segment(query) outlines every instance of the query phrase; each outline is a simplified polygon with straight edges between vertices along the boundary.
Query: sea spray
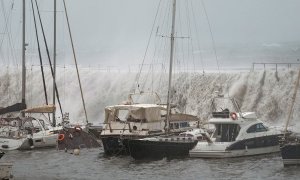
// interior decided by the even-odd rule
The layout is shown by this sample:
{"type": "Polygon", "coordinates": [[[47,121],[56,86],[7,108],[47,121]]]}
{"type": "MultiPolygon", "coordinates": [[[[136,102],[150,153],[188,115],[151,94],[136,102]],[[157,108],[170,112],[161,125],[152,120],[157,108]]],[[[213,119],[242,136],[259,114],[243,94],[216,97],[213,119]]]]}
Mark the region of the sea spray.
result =
{"type": "MultiPolygon", "coordinates": [[[[242,111],[256,111],[260,119],[273,125],[283,125],[287,116],[287,111],[290,104],[295,81],[297,73],[290,71],[279,71],[276,75],[274,71],[265,71],[234,73],[208,73],[204,75],[201,73],[180,73],[175,75],[173,80],[172,95],[172,103],[177,105],[179,110],[199,116],[202,120],[207,120],[211,111],[211,101],[214,96],[216,91],[222,92],[226,97],[228,95],[236,97],[240,105],[242,111]]],[[[136,73],[131,72],[104,72],[97,70],[85,69],[80,70],[84,95],[86,103],[89,121],[95,123],[102,123],[104,118],[104,109],[106,106],[118,104],[126,100],[135,82],[136,73]]],[[[74,68],[57,69],[57,84],[62,104],[63,112],[70,112],[70,118],[72,122],[81,124],[85,122],[84,115],[76,73],[74,68]]],[[[0,106],[7,106],[20,101],[21,84],[20,79],[20,73],[2,69],[0,75],[0,106]]],[[[37,69],[27,70],[27,103],[29,107],[45,104],[45,99],[42,85],[41,72],[37,69]]],[[[138,89],[136,86],[136,92],[143,90],[146,91],[157,91],[161,97],[163,103],[165,103],[167,94],[167,74],[156,73],[146,78],[147,74],[142,74],[140,79],[139,84],[143,84],[144,89],[138,89]]],[[[46,70],[46,79],[49,102],[51,103],[52,95],[52,80],[50,72],[46,70]]],[[[293,115],[294,126],[299,124],[296,120],[300,118],[300,97],[297,96],[296,103],[293,115]]],[[[57,111],[57,116],[61,117],[59,111],[57,111]]]]}

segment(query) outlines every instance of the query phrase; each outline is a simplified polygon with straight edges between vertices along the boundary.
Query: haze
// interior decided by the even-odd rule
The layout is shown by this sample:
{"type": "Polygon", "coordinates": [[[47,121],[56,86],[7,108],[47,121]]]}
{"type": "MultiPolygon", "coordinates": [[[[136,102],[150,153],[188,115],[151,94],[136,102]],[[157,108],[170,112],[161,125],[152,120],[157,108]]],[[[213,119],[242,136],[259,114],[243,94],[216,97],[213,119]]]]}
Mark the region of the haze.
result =
{"type": "MultiPolygon", "coordinates": [[[[79,63],[84,65],[101,66],[116,66],[137,64],[141,63],[147,44],[148,39],[156,12],[159,0],[90,0],[86,1],[78,0],[66,0],[74,40],[79,63]]],[[[298,50],[300,46],[300,23],[299,19],[300,15],[300,1],[296,0],[228,0],[224,1],[218,0],[203,0],[206,8],[215,44],[217,48],[218,56],[224,56],[224,50],[233,52],[242,47],[254,47],[249,56],[253,55],[252,59],[264,57],[259,50],[262,46],[269,47],[281,48],[280,53],[275,49],[276,57],[272,57],[277,61],[283,57],[287,57],[292,48],[294,55],[286,59],[294,60],[299,54],[298,50]]],[[[59,9],[58,16],[58,56],[62,57],[58,63],[63,64],[71,64],[71,51],[67,32],[67,28],[62,5],[62,1],[58,0],[59,9]]],[[[212,50],[212,44],[208,24],[205,15],[203,7],[200,0],[188,0],[193,3],[195,12],[199,18],[199,26],[201,29],[197,35],[201,42],[201,46],[212,50]]],[[[20,51],[21,23],[21,1],[15,1],[10,27],[15,49],[20,51]]],[[[42,14],[48,40],[52,52],[52,18],[53,2],[49,0],[38,0],[42,14]]],[[[29,54],[36,52],[36,43],[34,37],[34,29],[30,1],[27,1],[27,41],[29,45],[27,52],[29,54]]],[[[1,0],[0,27],[0,32],[4,33],[5,25],[4,13],[9,11],[12,0],[1,0]]],[[[5,34],[1,34],[0,39],[4,38],[0,53],[1,57],[0,63],[4,64],[11,63],[11,61],[5,60],[8,42],[5,34]]],[[[187,0],[178,0],[178,4],[184,4],[187,0]]],[[[32,63],[36,61],[29,58],[32,63]]],[[[164,3],[168,0],[161,0],[164,3]]]]}

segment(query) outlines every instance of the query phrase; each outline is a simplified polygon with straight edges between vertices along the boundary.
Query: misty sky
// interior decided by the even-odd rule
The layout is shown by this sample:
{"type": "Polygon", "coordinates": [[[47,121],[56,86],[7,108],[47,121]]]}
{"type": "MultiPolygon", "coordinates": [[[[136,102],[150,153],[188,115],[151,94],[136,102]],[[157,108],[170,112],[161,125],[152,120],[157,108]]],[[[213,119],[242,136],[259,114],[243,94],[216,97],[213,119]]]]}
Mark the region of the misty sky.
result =
{"type": "MultiPolygon", "coordinates": [[[[107,65],[126,64],[136,64],[141,62],[147,43],[159,1],[157,0],[66,0],[76,49],[79,56],[78,61],[83,64],[85,63],[103,66],[107,65]]],[[[237,47],[249,44],[256,46],[260,46],[263,44],[279,44],[283,42],[300,42],[300,0],[203,0],[206,8],[214,39],[217,47],[237,47]]],[[[208,24],[200,0],[178,0],[178,6],[183,5],[187,1],[192,1],[196,15],[199,20],[200,33],[197,36],[200,40],[202,47],[211,48],[211,39],[208,24]]],[[[63,53],[63,57],[70,57],[70,49],[66,25],[63,12],[58,12],[58,56],[63,53]]],[[[21,21],[21,1],[15,1],[15,3],[10,26],[14,44],[16,49],[20,49],[21,21]]],[[[52,44],[52,15],[51,11],[53,6],[52,1],[48,0],[38,0],[42,14],[49,44],[52,44]]],[[[32,19],[29,1],[27,1],[28,16],[27,33],[27,41],[29,45],[27,53],[31,52],[30,49],[36,49],[32,19]]],[[[1,0],[0,31],[3,31],[5,25],[3,9],[9,11],[9,6],[13,0],[1,0]]],[[[58,9],[63,10],[61,0],[57,0],[59,6],[58,9]]],[[[166,0],[162,0],[162,4],[167,4],[166,0]]],[[[69,63],[69,61],[64,59],[64,63],[69,63]]],[[[9,44],[4,41],[3,46],[9,44]]],[[[0,39],[5,35],[1,34],[0,39]]]]}

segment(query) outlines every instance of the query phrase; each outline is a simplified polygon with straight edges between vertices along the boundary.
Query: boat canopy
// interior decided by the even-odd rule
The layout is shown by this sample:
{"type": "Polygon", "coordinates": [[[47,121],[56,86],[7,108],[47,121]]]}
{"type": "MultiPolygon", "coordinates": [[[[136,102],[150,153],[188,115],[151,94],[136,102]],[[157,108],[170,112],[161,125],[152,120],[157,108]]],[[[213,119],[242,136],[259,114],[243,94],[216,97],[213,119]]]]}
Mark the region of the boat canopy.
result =
{"type": "Polygon", "coordinates": [[[56,108],[55,105],[51,104],[52,105],[47,105],[35,107],[29,108],[22,111],[24,113],[51,113],[55,112],[56,108]]]}
{"type": "Polygon", "coordinates": [[[120,120],[120,117],[123,122],[124,121],[132,121],[139,122],[137,121],[150,122],[160,121],[162,120],[162,116],[166,114],[166,108],[162,106],[153,104],[140,104],[136,105],[122,105],[110,106],[105,108],[105,123],[107,123],[111,121],[120,120]],[[121,118],[121,111],[125,112],[125,117],[121,118]]]}
{"type": "Polygon", "coordinates": [[[199,121],[200,119],[196,116],[188,114],[171,114],[170,117],[170,121],[199,121]]]}

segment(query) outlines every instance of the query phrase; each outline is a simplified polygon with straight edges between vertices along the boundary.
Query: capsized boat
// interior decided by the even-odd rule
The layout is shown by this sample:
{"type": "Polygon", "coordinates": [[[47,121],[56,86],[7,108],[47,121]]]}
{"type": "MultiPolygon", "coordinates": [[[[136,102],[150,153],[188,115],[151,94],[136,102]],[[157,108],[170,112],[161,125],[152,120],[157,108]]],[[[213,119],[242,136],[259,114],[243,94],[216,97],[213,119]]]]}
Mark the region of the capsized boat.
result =
{"type": "Polygon", "coordinates": [[[189,152],[190,157],[209,158],[223,158],[245,156],[256,155],[276,152],[280,151],[279,144],[279,137],[283,133],[276,128],[268,128],[263,122],[259,120],[254,112],[241,112],[239,107],[234,98],[226,98],[222,96],[213,99],[213,108],[212,117],[207,123],[214,125],[215,129],[211,136],[212,137],[207,137],[206,141],[198,142],[194,149],[189,152]]]}
{"type": "MultiPolygon", "coordinates": [[[[89,132],[89,124],[86,126],[74,125],[70,124],[69,119],[69,115],[70,114],[66,113],[63,119],[62,126],[63,127],[59,132],[58,138],[57,141],[57,149],[60,150],[65,150],[65,151],[77,149],[88,148],[97,148],[101,146],[100,142],[98,142],[98,139],[93,133],[89,132]]],[[[95,130],[97,129],[92,129],[95,130]]]]}

